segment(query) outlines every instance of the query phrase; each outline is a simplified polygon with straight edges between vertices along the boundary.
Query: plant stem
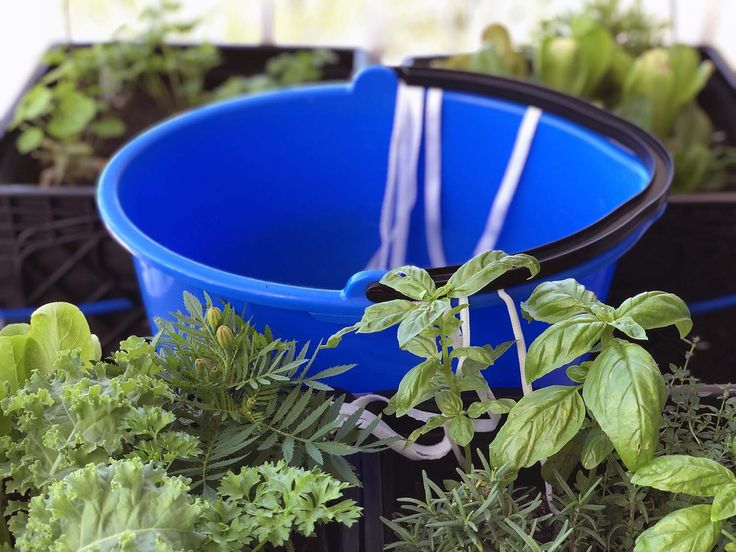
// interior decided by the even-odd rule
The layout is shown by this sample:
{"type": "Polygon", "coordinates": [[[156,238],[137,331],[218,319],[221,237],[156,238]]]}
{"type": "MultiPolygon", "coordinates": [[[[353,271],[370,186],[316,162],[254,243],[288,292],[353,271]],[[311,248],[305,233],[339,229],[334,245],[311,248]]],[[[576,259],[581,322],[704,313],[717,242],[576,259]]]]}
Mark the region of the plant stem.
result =
{"type": "Polygon", "coordinates": [[[442,336],[440,339],[442,346],[441,364],[445,375],[446,382],[454,394],[460,395],[455,376],[452,370],[452,361],[449,357],[449,350],[445,336],[442,336]]]}
{"type": "Polygon", "coordinates": [[[465,473],[471,473],[473,465],[472,462],[472,452],[469,444],[464,446],[465,469],[465,473]]]}
{"type": "MultiPolygon", "coordinates": [[[[499,296],[505,304],[507,308],[515,340],[519,365],[522,390],[525,397],[534,391],[531,384],[527,382],[525,372],[525,366],[527,351],[524,337],[515,304],[511,296],[506,293],[504,289],[498,289],[497,292],[499,296]]],[[[545,498],[550,509],[554,514],[559,514],[559,510],[554,506],[553,499],[553,490],[551,484],[545,481],[545,498]]],[[[544,466],[545,459],[539,463],[544,466]]]]}
{"type": "MultiPolygon", "coordinates": [[[[458,305],[468,305],[466,308],[460,311],[459,315],[461,323],[462,347],[470,347],[470,309],[467,297],[460,297],[458,301],[458,305]]],[[[492,400],[496,398],[489,385],[485,391],[479,389],[475,391],[480,401],[488,400],[492,400]]],[[[501,416],[497,414],[489,414],[489,418],[492,420],[494,429],[500,421],[501,416]]],[[[465,358],[461,357],[458,361],[456,373],[461,375],[463,363],[465,358]]]]}

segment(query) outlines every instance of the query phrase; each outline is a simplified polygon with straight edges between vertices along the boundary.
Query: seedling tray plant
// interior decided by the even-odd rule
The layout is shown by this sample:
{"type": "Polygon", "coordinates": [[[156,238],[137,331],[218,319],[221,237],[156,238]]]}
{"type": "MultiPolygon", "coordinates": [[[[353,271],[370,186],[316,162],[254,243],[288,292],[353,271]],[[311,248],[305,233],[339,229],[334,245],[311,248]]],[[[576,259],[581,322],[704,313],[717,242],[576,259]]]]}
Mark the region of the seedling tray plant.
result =
{"type": "MultiPolygon", "coordinates": [[[[618,301],[646,289],[671,289],[693,306],[701,340],[691,369],[708,381],[727,382],[736,377],[734,340],[723,339],[722,325],[736,324],[736,269],[732,253],[736,247],[736,233],[732,222],[736,217],[736,76],[718,52],[708,46],[696,50],[685,46],[661,47],[661,33],[667,26],[653,21],[637,8],[622,10],[617,0],[600,0],[589,3],[584,9],[543,23],[537,46],[525,49],[515,46],[507,31],[501,25],[492,25],[484,32],[482,50],[467,55],[412,58],[407,63],[417,65],[435,65],[458,70],[493,73],[510,78],[528,79],[592,101],[634,121],[660,138],[674,156],[676,171],[668,210],[619,264],[610,295],[618,301]]],[[[656,337],[653,352],[664,364],[679,359],[672,346],[675,336],[656,337]]]]}
{"type": "Polygon", "coordinates": [[[172,6],[146,14],[151,24],[131,42],[61,45],[51,49],[12,109],[3,118],[0,133],[0,256],[3,282],[0,288],[0,320],[26,319],[33,307],[56,299],[75,302],[91,315],[90,321],[106,346],[131,333],[145,333],[145,324],[130,256],[106,233],[95,207],[95,181],[106,159],[123,142],[161,118],[188,107],[242,93],[313,80],[344,80],[365,61],[362,53],[356,50],[263,46],[166,45],[170,35],[181,36],[190,30],[193,23],[169,23],[172,6]],[[68,74],[76,71],[93,76],[76,81],[68,74]]]}
{"type": "MultiPolygon", "coordinates": [[[[152,341],[132,336],[103,361],[100,346],[79,309],[66,303],[49,304],[35,311],[29,321],[0,329],[0,375],[3,392],[0,437],[6,524],[0,534],[5,550],[33,551],[92,549],[102,541],[112,549],[239,552],[312,550],[319,528],[354,526],[363,512],[346,494],[358,481],[345,455],[396,454],[430,432],[444,432],[456,448],[459,467],[451,479],[440,481],[422,476],[422,495],[404,498],[398,512],[382,520],[395,538],[384,549],[408,552],[519,550],[708,552],[718,546],[735,550],[734,400],[725,389],[709,404],[685,367],[664,375],[644,347],[649,332],[671,326],[684,338],[693,328],[685,302],[668,292],[645,292],[613,308],[572,279],[541,283],[520,307],[525,318],[550,325],[527,349],[522,342],[466,346],[460,336],[471,329],[472,310],[467,299],[494,286],[509,271],[522,270],[534,277],[540,266],[534,257],[489,251],[464,264],[441,286],[426,271],[408,265],[387,273],[380,283],[404,297],[370,305],[359,323],[335,334],[321,348],[339,347],[343,336],[396,330],[397,344],[417,357],[417,365],[405,375],[385,411],[399,418],[417,415],[416,407],[430,400],[436,408],[413,433],[400,441],[371,438],[380,421],[359,408],[346,415],[348,398],[329,392],[329,378],[352,369],[348,364],[313,373],[316,349],[257,331],[230,308],[184,295],[184,311],[161,323],[163,333],[152,341]],[[516,354],[524,383],[519,401],[499,396],[483,377],[501,354],[516,354]],[[566,368],[573,385],[534,388],[542,376],[587,353],[587,358],[566,368]],[[489,446],[475,440],[482,425],[496,424],[489,446]],[[523,483],[541,472],[540,488],[523,483]]],[[[514,320],[518,307],[511,302],[508,315],[514,320]]],[[[370,474],[362,471],[363,485],[371,486],[370,474]]],[[[317,550],[359,550],[343,546],[317,550]]]]}
{"type": "MultiPolygon", "coordinates": [[[[728,176],[728,186],[723,190],[672,194],[666,211],[629,253],[621,259],[611,292],[614,297],[620,299],[644,289],[671,289],[686,300],[691,307],[700,341],[691,367],[694,373],[706,381],[720,383],[736,381],[736,343],[727,333],[736,323],[736,266],[733,253],[736,248],[736,232],[733,221],[736,217],[736,176],[732,171],[728,176]]],[[[704,58],[712,62],[715,70],[699,97],[700,105],[716,125],[725,143],[736,145],[736,76],[720,55],[711,48],[704,47],[700,49],[704,58]]],[[[661,363],[677,362],[679,356],[673,344],[676,340],[673,335],[661,335],[653,344],[653,353],[661,363]]]]}

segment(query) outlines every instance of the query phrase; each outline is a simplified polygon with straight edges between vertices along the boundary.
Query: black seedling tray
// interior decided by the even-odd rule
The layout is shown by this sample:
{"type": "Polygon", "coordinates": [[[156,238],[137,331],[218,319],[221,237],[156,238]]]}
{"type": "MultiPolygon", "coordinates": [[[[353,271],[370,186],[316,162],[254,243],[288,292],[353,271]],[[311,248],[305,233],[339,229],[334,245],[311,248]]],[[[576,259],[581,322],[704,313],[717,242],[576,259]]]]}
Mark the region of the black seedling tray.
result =
{"type": "MultiPolygon", "coordinates": [[[[146,335],[150,332],[139,295],[137,283],[130,255],[108,235],[99,217],[95,202],[95,182],[85,186],[62,186],[44,189],[36,185],[37,167],[35,160],[18,153],[15,145],[16,133],[4,131],[12,117],[14,106],[0,120],[0,324],[27,319],[33,308],[51,301],[64,301],[80,304],[89,316],[93,331],[97,333],[106,349],[115,347],[119,341],[131,334],[146,335]]],[[[317,49],[312,47],[236,46],[220,46],[222,64],[208,72],[207,87],[214,87],[232,76],[247,76],[262,73],[268,60],[280,54],[317,49]]],[[[325,66],[323,80],[348,80],[354,71],[369,62],[367,54],[361,50],[329,48],[339,56],[337,62],[325,66]]],[[[49,69],[41,64],[37,67],[27,85],[19,95],[17,101],[49,69]]],[[[73,47],[83,48],[89,44],[78,44],[73,47]]]]}
{"type": "MultiPolygon", "coordinates": [[[[736,381],[736,340],[731,336],[736,328],[736,173],[727,191],[674,194],[670,195],[665,213],[618,263],[609,298],[611,305],[642,291],[657,290],[670,291],[680,296],[693,308],[694,328],[693,335],[699,336],[701,341],[690,365],[696,375],[709,383],[726,383],[736,381]]],[[[728,145],[736,146],[736,75],[717,51],[709,47],[699,47],[702,57],[713,63],[715,71],[697,99],[728,145]]],[[[652,336],[651,348],[660,364],[666,367],[669,363],[682,364],[688,345],[665,331],[652,336]]],[[[409,57],[403,65],[414,67],[429,67],[434,62],[448,56],[409,57]]]]}
{"type": "MultiPolygon", "coordinates": [[[[674,194],[670,196],[665,213],[619,262],[610,296],[612,304],[642,291],[659,290],[672,292],[683,298],[692,309],[694,323],[693,336],[698,336],[700,340],[690,364],[693,373],[708,383],[728,383],[736,381],[736,340],[733,336],[736,329],[736,172],[727,191],[674,194]]],[[[725,135],[725,143],[736,147],[736,75],[717,51],[703,46],[700,53],[714,64],[715,72],[698,98],[700,105],[708,114],[717,130],[725,135]]],[[[662,367],[672,363],[681,365],[688,346],[677,339],[675,333],[663,332],[652,337],[650,349],[662,367]]]]}

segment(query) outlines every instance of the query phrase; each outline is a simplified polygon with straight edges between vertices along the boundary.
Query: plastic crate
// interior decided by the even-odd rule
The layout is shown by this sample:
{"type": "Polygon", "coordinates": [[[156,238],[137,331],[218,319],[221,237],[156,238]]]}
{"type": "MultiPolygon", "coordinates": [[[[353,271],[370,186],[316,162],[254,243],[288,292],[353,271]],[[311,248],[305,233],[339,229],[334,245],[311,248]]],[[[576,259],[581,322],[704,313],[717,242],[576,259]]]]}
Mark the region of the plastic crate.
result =
{"type": "MultiPolygon", "coordinates": [[[[736,191],[672,194],[665,213],[620,261],[611,290],[611,302],[619,301],[642,291],[661,290],[675,293],[684,299],[691,308],[694,322],[693,336],[699,336],[700,342],[689,365],[695,375],[709,383],[726,383],[736,381],[736,340],[732,338],[736,323],[736,191]]],[[[725,134],[727,143],[736,146],[736,75],[717,52],[711,48],[703,47],[700,52],[715,65],[715,72],[698,98],[701,107],[707,112],[717,129],[725,134]]],[[[652,336],[651,346],[655,359],[664,367],[671,363],[682,365],[687,346],[673,332],[663,331],[652,336]]],[[[736,190],[736,173],[729,188],[736,190]]]]}
{"type": "MultiPolygon", "coordinates": [[[[145,335],[151,332],[140,301],[137,283],[130,256],[123,248],[109,237],[98,215],[95,200],[95,185],[42,188],[33,183],[37,171],[34,160],[19,154],[15,146],[15,132],[1,134],[12,117],[12,109],[1,119],[0,134],[0,324],[27,319],[35,307],[51,301],[66,301],[78,304],[89,317],[93,332],[97,333],[106,349],[115,347],[120,340],[132,334],[145,335]]],[[[312,47],[246,46],[220,46],[222,63],[207,74],[207,87],[214,87],[233,75],[246,76],[262,73],[268,60],[280,54],[316,49],[312,47]]],[[[355,70],[368,63],[368,55],[362,50],[331,48],[338,56],[337,62],[325,66],[323,80],[346,80],[355,70]]],[[[48,69],[40,64],[23,92],[32,86],[48,69]]],[[[77,44],[81,48],[89,45],[77,44]]]]}
{"type": "MultiPolygon", "coordinates": [[[[667,210],[633,248],[619,260],[609,296],[611,304],[643,291],[660,290],[676,293],[688,303],[693,313],[694,332],[702,340],[689,366],[697,376],[709,383],[723,383],[736,381],[736,341],[731,336],[736,325],[736,173],[729,191],[676,194],[669,197],[667,210]]],[[[702,57],[713,62],[715,71],[698,97],[698,101],[719,131],[725,133],[725,142],[736,146],[736,75],[717,51],[709,47],[699,47],[702,57]]],[[[664,367],[671,363],[682,365],[688,346],[671,333],[655,331],[650,344],[656,360],[664,367]]],[[[423,56],[405,59],[404,65],[424,67],[448,56],[423,56]]]]}

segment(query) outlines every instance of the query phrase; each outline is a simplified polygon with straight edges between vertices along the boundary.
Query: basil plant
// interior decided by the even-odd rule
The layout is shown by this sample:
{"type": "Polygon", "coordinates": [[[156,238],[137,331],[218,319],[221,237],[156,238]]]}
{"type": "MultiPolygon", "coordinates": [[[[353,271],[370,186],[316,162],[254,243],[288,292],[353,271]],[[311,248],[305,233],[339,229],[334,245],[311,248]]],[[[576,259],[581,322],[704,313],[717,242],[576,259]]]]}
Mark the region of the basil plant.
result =
{"type": "Polygon", "coordinates": [[[409,444],[431,429],[445,426],[452,441],[465,449],[466,469],[471,468],[470,443],[474,435],[474,419],[486,415],[496,416],[508,413],[507,419],[490,446],[490,460],[496,467],[527,468],[556,454],[584,429],[586,467],[592,469],[615,450],[631,472],[653,460],[666,393],[664,380],[654,359],[639,343],[647,339],[646,330],[675,325],[683,338],[693,327],[686,304],[673,294],[655,291],[641,294],[623,302],[618,308],[601,303],[592,292],[572,279],[541,283],[521,306],[525,318],[552,324],[530,346],[522,372],[527,384],[592,352],[596,358],[568,368],[566,373],[577,385],[557,385],[526,392],[521,402],[496,398],[482,374],[511,344],[457,347],[457,335],[462,325],[460,313],[469,306],[465,300],[510,270],[525,269],[533,276],[539,272],[539,261],[527,255],[492,251],[481,254],[460,267],[445,285],[438,288],[425,270],[408,265],[388,272],[380,282],[407,297],[369,306],[360,321],[332,336],[326,346],[335,347],[345,333],[376,333],[397,325],[398,346],[422,360],[405,374],[395,395],[391,398],[387,411],[402,417],[423,401],[434,399],[439,413],[408,437],[409,444]],[[462,392],[475,391],[481,400],[464,407],[462,392]]]}
{"type": "Polygon", "coordinates": [[[397,325],[398,347],[423,359],[404,376],[395,395],[390,400],[387,412],[402,416],[424,401],[434,399],[439,412],[408,437],[409,444],[436,427],[446,426],[450,438],[458,445],[465,448],[466,467],[470,468],[470,443],[475,433],[473,420],[487,413],[498,415],[508,412],[516,402],[509,399],[495,399],[481,372],[493,364],[514,342],[506,342],[494,348],[490,345],[458,347],[455,339],[462,325],[460,314],[469,305],[459,300],[473,295],[510,270],[526,269],[532,277],[539,272],[539,262],[526,254],[509,255],[500,251],[490,251],[477,256],[460,267],[444,286],[437,287],[429,274],[421,268],[405,266],[389,271],[379,282],[407,297],[370,305],[359,322],[338,332],[328,340],[326,347],[336,347],[343,335],[352,332],[361,334],[379,332],[397,325]],[[472,390],[485,399],[464,407],[461,394],[472,390]],[[462,370],[457,369],[462,360],[462,370]]]}

